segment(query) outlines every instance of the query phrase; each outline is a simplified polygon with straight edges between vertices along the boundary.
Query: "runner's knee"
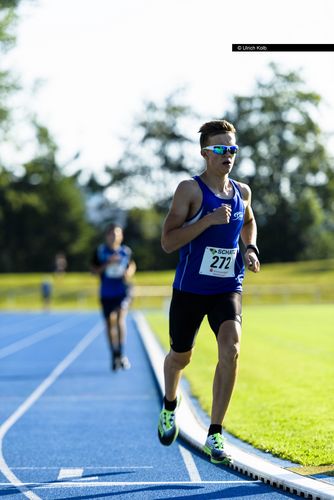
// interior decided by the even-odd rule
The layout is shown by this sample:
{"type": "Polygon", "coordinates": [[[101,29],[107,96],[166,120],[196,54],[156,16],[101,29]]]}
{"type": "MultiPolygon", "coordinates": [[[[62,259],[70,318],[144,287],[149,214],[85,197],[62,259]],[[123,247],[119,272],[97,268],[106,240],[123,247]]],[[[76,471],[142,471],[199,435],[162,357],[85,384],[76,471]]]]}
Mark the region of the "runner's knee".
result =
{"type": "Polygon", "coordinates": [[[111,312],[109,315],[108,320],[109,324],[111,327],[116,325],[117,323],[117,313],[115,312],[111,312]]]}
{"type": "Polygon", "coordinates": [[[237,322],[230,321],[225,324],[221,325],[217,339],[219,348],[219,362],[228,363],[228,364],[233,363],[238,359],[240,351],[240,334],[241,332],[240,327],[237,322]]]}
{"type": "Polygon", "coordinates": [[[180,353],[176,352],[171,349],[168,355],[170,363],[175,367],[179,369],[182,369],[186,367],[190,362],[192,354],[192,350],[186,352],[180,353]]]}
{"type": "Polygon", "coordinates": [[[240,344],[241,343],[238,342],[234,343],[225,345],[224,349],[220,352],[219,357],[219,362],[223,362],[225,364],[232,364],[236,362],[239,356],[240,350],[240,344]]]}

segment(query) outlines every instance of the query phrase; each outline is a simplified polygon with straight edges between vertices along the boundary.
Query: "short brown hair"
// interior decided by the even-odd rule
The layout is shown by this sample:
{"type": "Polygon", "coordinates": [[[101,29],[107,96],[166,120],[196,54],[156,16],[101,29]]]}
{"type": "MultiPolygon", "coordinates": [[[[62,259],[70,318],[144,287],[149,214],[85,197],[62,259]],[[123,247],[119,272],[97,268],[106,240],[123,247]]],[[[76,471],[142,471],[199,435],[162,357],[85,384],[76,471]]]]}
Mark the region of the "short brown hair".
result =
{"type": "Polygon", "coordinates": [[[107,235],[111,232],[115,230],[117,228],[121,228],[123,232],[123,228],[120,224],[114,223],[110,223],[106,226],[105,230],[105,234],[107,235]]]}
{"type": "Polygon", "coordinates": [[[223,119],[221,120],[215,120],[208,122],[204,123],[199,129],[200,137],[200,144],[201,148],[202,148],[208,145],[208,141],[209,137],[210,137],[224,133],[231,132],[235,134],[236,130],[234,125],[223,119]]]}

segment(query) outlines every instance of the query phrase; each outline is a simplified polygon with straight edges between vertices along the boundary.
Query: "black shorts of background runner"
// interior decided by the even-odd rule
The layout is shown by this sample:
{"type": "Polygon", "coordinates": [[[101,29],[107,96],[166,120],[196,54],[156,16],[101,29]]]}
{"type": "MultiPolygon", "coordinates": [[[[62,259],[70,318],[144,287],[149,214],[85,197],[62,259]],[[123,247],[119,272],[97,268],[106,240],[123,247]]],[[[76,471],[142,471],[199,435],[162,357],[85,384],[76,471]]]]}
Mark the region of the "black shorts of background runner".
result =
{"type": "Polygon", "coordinates": [[[211,295],[194,294],[173,289],[173,292],[169,315],[170,335],[170,344],[172,349],[176,352],[187,352],[192,348],[201,323],[205,315],[207,315],[210,326],[216,336],[222,323],[227,320],[233,320],[241,323],[242,307],[242,297],[240,292],[233,292],[211,295]]]}
{"type": "Polygon", "coordinates": [[[128,295],[124,295],[120,296],[111,298],[101,298],[101,304],[104,318],[107,319],[110,315],[111,313],[116,311],[119,309],[127,309],[130,303],[131,299],[132,298],[128,295]]]}

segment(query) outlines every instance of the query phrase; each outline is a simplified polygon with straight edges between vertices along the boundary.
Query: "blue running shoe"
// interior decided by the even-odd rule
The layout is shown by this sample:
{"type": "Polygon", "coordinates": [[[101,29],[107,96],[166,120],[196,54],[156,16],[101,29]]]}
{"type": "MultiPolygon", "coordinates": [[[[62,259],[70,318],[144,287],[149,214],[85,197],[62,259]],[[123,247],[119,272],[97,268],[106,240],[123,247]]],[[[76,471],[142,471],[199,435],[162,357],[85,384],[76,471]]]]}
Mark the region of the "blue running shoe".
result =
{"type": "Polygon", "coordinates": [[[158,436],[161,444],[168,446],[172,444],[176,439],[179,432],[179,428],[176,422],[176,411],[180,403],[180,399],[178,396],[177,401],[177,405],[175,410],[171,411],[167,410],[163,407],[160,413],[158,427],[158,436]]]}
{"type": "Polygon", "coordinates": [[[216,433],[207,437],[205,444],[203,448],[204,453],[210,456],[210,460],[212,463],[219,464],[228,465],[232,463],[232,457],[224,451],[224,438],[221,433],[216,433]]]}

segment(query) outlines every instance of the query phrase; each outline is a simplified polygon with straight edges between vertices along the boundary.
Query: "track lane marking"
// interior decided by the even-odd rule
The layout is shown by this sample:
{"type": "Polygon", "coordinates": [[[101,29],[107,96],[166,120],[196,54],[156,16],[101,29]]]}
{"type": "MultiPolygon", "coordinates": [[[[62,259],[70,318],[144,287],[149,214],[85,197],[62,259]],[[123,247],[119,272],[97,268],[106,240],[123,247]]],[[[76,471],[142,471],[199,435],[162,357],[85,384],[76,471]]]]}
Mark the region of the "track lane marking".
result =
{"type": "Polygon", "coordinates": [[[59,471],[57,479],[59,480],[69,478],[81,478],[84,470],[83,468],[61,468],[59,471]]]}
{"type": "Polygon", "coordinates": [[[185,448],[179,445],[179,449],[189,475],[191,482],[201,482],[201,478],[198,470],[193,458],[192,454],[185,448]]]}
{"type": "MultiPolygon", "coordinates": [[[[0,336],[0,340],[2,340],[12,335],[18,335],[25,332],[21,332],[22,326],[26,327],[28,324],[29,328],[33,327],[35,322],[39,319],[37,316],[34,318],[29,318],[21,319],[21,321],[17,322],[14,324],[5,324],[1,325],[2,330],[0,336]],[[7,331],[8,330],[10,329],[13,328],[13,331],[7,331]],[[4,331],[6,329],[6,334],[4,331]]],[[[1,322],[1,314],[0,316],[0,324],[1,322]]],[[[51,326],[53,325],[48,325],[51,326]]]]}
{"type": "MultiPolygon", "coordinates": [[[[152,469],[155,467],[151,465],[147,466],[135,466],[129,465],[127,466],[83,466],[84,470],[88,469],[97,470],[107,470],[111,469],[115,470],[122,469],[152,469]]],[[[27,466],[12,466],[11,469],[14,470],[59,470],[59,466],[43,466],[39,467],[27,466]]]]}
{"type": "MultiPolygon", "coordinates": [[[[255,480],[247,479],[245,480],[235,480],[215,481],[205,480],[196,482],[192,481],[138,481],[130,482],[116,481],[112,482],[98,481],[87,482],[79,481],[72,481],[41,483],[37,482],[33,483],[20,483],[24,486],[30,488],[46,489],[65,488],[102,487],[132,486],[177,485],[194,485],[196,484],[201,485],[205,484],[220,485],[256,484],[267,486],[260,480],[255,480]]],[[[13,485],[6,483],[0,483],[0,487],[6,486],[13,487],[13,485]]]]}
{"type": "Polygon", "coordinates": [[[69,318],[71,319],[66,318],[65,320],[58,322],[54,325],[45,328],[25,338],[12,343],[5,347],[0,349],[0,360],[23,349],[41,341],[65,330],[66,327],[74,324],[78,321],[76,317],[69,318]]]}
{"type": "Polygon", "coordinates": [[[41,500],[34,492],[27,490],[25,483],[21,482],[8,466],[3,455],[3,441],[6,434],[11,428],[29,409],[57,379],[95,339],[104,329],[104,326],[100,320],[69,353],[31,394],[0,427],[0,472],[10,481],[11,485],[17,488],[27,497],[31,500],[41,500]]]}
{"type": "Polygon", "coordinates": [[[95,477],[83,477],[79,480],[83,482],[86,481],[86,482],[93,481],[98,481],[99,477],[97,476],[93,476],[95,477]]]}

